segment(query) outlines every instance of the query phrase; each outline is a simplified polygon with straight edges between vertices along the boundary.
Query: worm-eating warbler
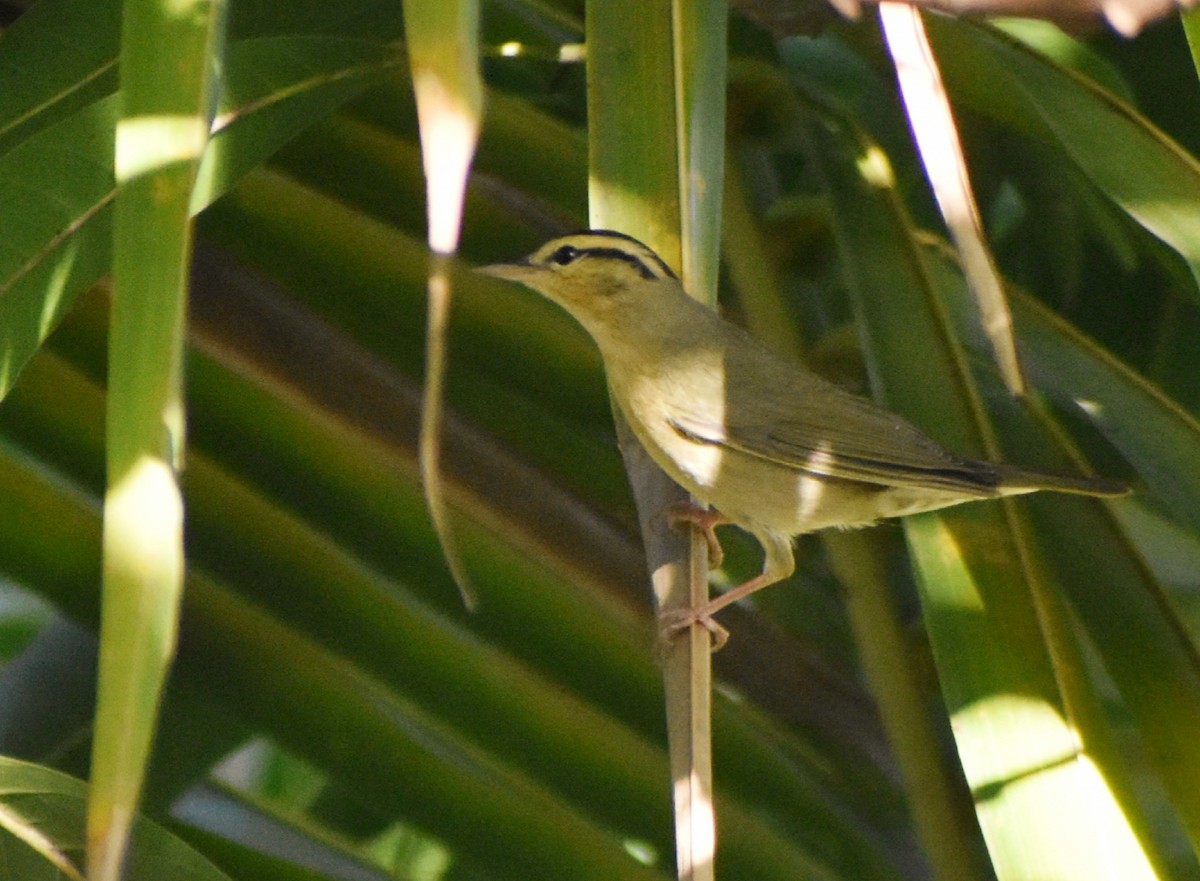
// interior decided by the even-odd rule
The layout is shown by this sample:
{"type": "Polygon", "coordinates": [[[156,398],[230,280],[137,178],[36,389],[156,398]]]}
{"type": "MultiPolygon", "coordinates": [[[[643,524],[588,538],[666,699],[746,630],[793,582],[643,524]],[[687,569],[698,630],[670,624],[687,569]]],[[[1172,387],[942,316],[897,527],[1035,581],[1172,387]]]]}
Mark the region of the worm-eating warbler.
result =
{"type": "Polygon", "coordinates": [[[755,536],[766,551],[761,575],[668,623],[671,631],[701,622],[723,642],[725,633],[710,617],[721,608],[793,573],[792,537],[828,527],[854,527],[969,501],[1047,490],[1098,496],[1122,495],[1127,488],[1113,481],[1035,473],[1004,464],[964,459],[946,450],[901,417],[842,389],[779,355],[687,295],[678,278],[652,250],[631,237],[611,231],[589,231],[554,239],[523,260],[482,267],[479,272],[524,284],[563,307],[586,329],[600,350],[611,394],[638,440],[666,474],[718,513],[685,512],[676,516],[705,528],[710,547],[720,554],[711,527],[730,521],[755,536]]]}

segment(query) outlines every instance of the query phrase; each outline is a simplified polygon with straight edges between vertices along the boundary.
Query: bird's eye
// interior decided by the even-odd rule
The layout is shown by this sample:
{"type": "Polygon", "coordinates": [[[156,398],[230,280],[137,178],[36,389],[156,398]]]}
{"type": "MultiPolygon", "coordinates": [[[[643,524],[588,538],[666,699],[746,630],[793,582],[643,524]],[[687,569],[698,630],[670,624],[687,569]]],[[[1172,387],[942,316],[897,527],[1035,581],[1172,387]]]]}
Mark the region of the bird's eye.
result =
{"type": "Polygon", "coordinates": [[[551,254],[548,262],[565,266],[577,259],[581,253],[578,249],[570,245],[563,245],[551,254]]]}

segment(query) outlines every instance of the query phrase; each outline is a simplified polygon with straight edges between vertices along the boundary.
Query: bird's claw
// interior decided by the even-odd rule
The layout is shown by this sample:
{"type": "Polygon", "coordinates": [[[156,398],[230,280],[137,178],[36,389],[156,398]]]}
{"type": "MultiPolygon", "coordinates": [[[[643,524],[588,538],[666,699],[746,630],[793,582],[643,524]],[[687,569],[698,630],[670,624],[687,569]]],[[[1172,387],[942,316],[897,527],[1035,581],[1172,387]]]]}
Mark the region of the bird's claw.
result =
{"type": "Polygon", "coordinates": [[[709,614],[699,609],[670,609],[658,613],[659,637],[662,644],[668,644],[694,626],[701,626],[711,634],[712,640],[711,651],[715,652],[724,647],[729,637],[728,630],[715,621],[709,614]]]}

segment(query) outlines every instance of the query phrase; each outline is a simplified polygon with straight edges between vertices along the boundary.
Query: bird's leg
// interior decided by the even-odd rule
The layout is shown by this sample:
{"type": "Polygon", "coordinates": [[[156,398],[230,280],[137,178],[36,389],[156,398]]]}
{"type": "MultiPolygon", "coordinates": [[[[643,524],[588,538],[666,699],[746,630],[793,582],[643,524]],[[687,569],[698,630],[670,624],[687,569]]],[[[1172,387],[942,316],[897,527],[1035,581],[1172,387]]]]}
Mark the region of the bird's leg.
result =
{"type": "Polygon", "coordinates": [[[702,532],[707,545],[708,560],[710,568],[719,568],[723,562],[723,549],[715,532],[715,527],[732,522],[716,510],[700,507],[690,502],[669,505],[665,514],[670,526],[677,527],[685,524],[702,532]]]}
{"type": "Polygon", "coordinates": [[[658,614],[660,638],[670,640],[694,625],[704,626],[713,636],[713,652],[723,647],[728,638],[728,631],[712,618],[715,614],[726,607],[765,587],[787,578],[794,571],[795,563],[790,537],[769,533],[754,533],[765,550],[764,568],[762,573],[702,605],[693,609],[672,610],[658,614]]]}

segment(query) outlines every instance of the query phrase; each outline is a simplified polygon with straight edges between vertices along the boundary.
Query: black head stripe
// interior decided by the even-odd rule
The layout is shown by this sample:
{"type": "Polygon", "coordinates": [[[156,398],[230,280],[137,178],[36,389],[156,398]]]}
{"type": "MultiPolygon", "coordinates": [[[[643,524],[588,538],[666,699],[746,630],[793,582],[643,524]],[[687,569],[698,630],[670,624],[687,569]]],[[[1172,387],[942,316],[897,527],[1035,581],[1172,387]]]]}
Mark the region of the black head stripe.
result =
{"type": "Polygon", "coordinates": [[[676,279],[677,277],[668,265],[655,253],[647,248],[644,256],[648,258],[659,270],[662,276],[676,279]]]}
{"type": "Polygon", "coordinates": [[[597,229],[580,231],[571,235],[599,239],[611,239],[636,246],[636,251],[623,247],[615,247],[609,248],[597,246],[580,248],[580,253],[599,257],[620,259],[633,265],[643,277],[649,280],[663,277],[678,278],[669,266],[654,252],[643,243],[631,236],[612,230],[597,229]]]}
{"type": "Polygon", "coordinates": [[[642,277],[648,280],[653,280],[660,277],[637,255],[617,248],[585,248],[580,250],[580,256],[620,260],[634,267],[642,277]]]}

